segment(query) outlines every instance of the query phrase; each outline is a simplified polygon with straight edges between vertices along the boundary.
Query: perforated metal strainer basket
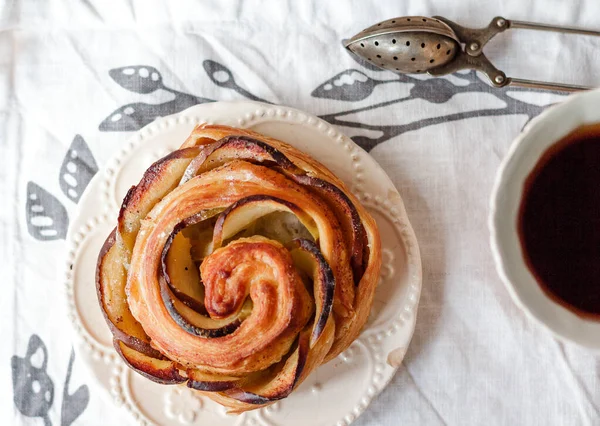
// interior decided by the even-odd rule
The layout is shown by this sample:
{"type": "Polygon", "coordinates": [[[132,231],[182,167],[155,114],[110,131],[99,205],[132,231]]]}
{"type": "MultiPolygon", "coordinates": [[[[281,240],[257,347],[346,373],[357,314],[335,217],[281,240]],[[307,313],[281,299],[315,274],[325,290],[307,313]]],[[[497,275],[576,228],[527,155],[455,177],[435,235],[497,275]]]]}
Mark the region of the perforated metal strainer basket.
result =
{"type": "Polygon", "coordinates": [[[504,72],[499,70],[487,59],[482,50],[486,43],[497,34],[511,28],[530,29],[587,35],[600,36],[600,32],[567,27],[562,27],[519,21],[511,21],[501,17],[495,17],[485,29],[472,29],[463,27],[442,17],[433,17],[411,16],[391,19],[381,22],[362,31],[346,42],[346,48],[354,54],[368,61],[375,66],[398,73],[427,73],[436,76],[452,73],[462,69],[474,69],[484,73],[495,87],[512,86],[530,87],[554,90],[570,91],[585,90],[590,88],[581,86],[528,80],[507,77],[504,72]]]}

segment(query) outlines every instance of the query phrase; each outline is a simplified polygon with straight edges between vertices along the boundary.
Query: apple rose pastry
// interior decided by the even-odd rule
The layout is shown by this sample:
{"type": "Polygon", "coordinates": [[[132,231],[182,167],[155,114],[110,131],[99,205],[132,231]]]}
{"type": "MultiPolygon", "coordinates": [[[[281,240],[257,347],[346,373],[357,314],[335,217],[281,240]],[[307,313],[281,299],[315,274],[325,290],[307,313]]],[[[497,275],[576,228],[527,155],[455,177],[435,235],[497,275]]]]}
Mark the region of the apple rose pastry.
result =
{"type": "Polygon", "coordinates": [[[150,166],[137,186],[132,187],[123,201],[116,228],[108,237],[99,255],[96,277],[99,302],[113,334],[115,348],[128,365],[142,375],[160,384],[185,383],[238,413],[257,408],[287,397],[316,367],[340,354],[357,337],[369,314],[381,264],[379,232],[373,219],[338,178],[313,158],[282,142],[251,131],[222,126],[200,125],[192,133],[181,148],[150,166]]]}

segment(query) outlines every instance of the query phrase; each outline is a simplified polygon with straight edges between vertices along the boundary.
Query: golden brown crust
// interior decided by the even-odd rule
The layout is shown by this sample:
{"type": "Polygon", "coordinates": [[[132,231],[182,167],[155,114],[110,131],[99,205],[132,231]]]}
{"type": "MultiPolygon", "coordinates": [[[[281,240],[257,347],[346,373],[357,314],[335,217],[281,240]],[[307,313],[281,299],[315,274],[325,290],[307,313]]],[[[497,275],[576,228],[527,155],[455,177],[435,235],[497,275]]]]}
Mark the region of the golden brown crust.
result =
{"type": "Polygon", "coordinates": [[[151,166],[125,197],[116,228],[108,238],[99,256],[96,281],[101,308],[114,336],[116,350],[133,369],[158,383],[182,383],[203,393],[237,413],[265,406],[289,395],[316,367],[341,353],[357,337],[369,314],[381,263],[379,235],[374,220],[340,180],[316,160],[285,143],[250,131],[223,126],[199,125],[178,150],[151,166]],[[265,237],[253,229],[260,220],[275,220],[275,214],[290,215],[304,231],[290,230],[288,235],[265,237]],[[302,239],[293,232],[302,232],[302,239]]]}

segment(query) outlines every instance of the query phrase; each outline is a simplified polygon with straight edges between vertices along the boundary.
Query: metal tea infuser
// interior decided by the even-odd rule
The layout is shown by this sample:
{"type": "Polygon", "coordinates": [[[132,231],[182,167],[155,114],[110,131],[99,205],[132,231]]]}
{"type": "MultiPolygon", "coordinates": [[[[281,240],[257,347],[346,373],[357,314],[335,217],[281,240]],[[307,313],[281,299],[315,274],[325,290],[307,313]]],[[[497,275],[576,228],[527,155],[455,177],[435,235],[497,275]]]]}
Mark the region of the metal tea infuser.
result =
{"type": "Polygon", "coordinates": [[[428,73],[434,76],[450,74],[463,69],[473,69],[484,73],[494,87],[514,86],[566,91],[586,90],[591,88],[582,86],[529,80],[509,77],[491,63],[483,53],[483,47],[496,35],[508,29],[529,29],[587,35],[600,36],[600,32],[581,29],[510,20],[500,17],[495,17],[486,28],[480,29],[465,28],[451,21],[439,16],[431,18],[419,16],[393,18],[372,26],[360,32],[345,43],[346,48],[354,54],[368,61],[374,66],[399,73],[428,73]]]}

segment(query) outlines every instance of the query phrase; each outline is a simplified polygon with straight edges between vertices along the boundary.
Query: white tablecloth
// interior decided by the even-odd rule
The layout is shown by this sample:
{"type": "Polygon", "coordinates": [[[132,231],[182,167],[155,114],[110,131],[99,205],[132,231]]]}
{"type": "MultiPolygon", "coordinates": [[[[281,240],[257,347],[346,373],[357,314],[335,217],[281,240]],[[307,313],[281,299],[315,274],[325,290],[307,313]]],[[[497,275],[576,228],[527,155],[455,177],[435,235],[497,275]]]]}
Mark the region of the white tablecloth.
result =
{"type": "MultiPolygon", "coordinates": [[[[424,283],[415,336],[396,378],[358,421],[359,425],[600,425],[599,358],[582,348],[560,343],[531,321],[515,306],[497,276],[488,245],[488,200],[495,172],[510,143],[526,122],[562,96],[532,91],[493,89],[471,72],[442,79],[400,77],[355,62],[341,47],[341,40],[378,21],[404,15],[441,15],[467,26],[484,26],[495,16],[600,29],[600,3],[596,0],[526,2],[515,0],[307,1],[173,2],[145,1],[0,1],[0,213],[3,290],[0,299],[0,425],[60,424],[111,425],[131,424],[126,414],[116,409],[71,353],[72,344],[63,304],[62,277],[65,232],[83,188],[132,131],[156,118],[208,100],[257,99],[293,106],[324,117],[365,147],[389,174],[402,195],[420,243],[424,268],[424,283]]],[[[516,30],[497,36],[485,50],[491,60],[509,75],[600,86],[600,39],[516,30]]]]}

